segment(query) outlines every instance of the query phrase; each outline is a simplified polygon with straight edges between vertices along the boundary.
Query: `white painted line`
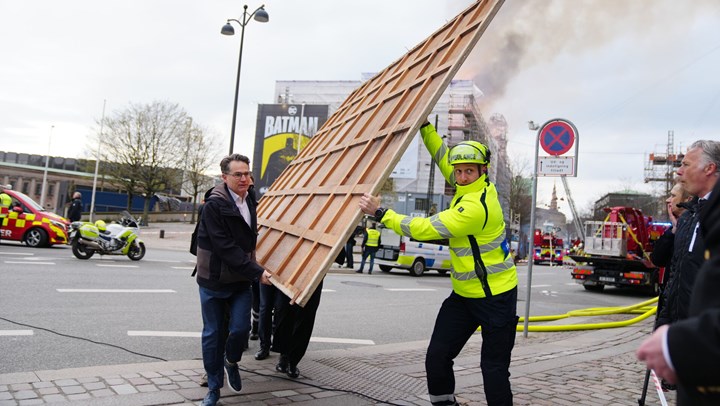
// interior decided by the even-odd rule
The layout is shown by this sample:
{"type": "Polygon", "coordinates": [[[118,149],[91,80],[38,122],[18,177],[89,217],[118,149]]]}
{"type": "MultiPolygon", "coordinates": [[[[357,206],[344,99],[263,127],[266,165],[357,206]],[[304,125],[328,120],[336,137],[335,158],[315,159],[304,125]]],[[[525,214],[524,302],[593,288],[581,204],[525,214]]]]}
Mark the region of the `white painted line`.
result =
{"type": "Polygon", "coordinates": [[[123,265],[117,264],[119,265],[111,264],[95,264],[96,266],[101,267],[107,267],[126,268],[138,268],[138,266],[134,265],[123,265]]]}
{"type": "Polygon", "coordinates": [[[29,336],[34,334],[32,330],[0,330],[0,336],[29,336]]]}
{"type": "Polygon", "coordinates": [[[385,290],[389,291],[402,292],[419,292],[436,291],[436,289],[426,288],[386,288],[385,290]]]}
{"type": "Polygon", "coordinates": [[[144,262],[149,262],[168,263],[186,263],[187,261],[166,260],[149,259],[145,259],[144,262]]]}
{"type": "Polygon", "coordinates": [[[6,252],[0,252],[0,255],[8,255],[25,256],[32,256],[35,254],[31,253],[24,253],[6,252]]]}
{"type": "Polygon", "coordinates": [[[173,266],[170,268],[174,269],[183,270],[192,270],[195,268],[193,267],[185,267],[173,266]]]}
{"type": "Polygon", "coordinates": [[[169,289],[55,289],[60,293],[176,293],[176,291],[169,289]]]}
{"type": "Polygon", "coordinates": [[[201,337],[201,332],[188,332],[166,331],[127,331],[128,336],[134,336],[157,337],[178,337],[193,338],[197,338],[201,337]]]}
{"type": "Polygon", "coordinates": [[[310,342],[331,343],[349,344],[368,345],[375,345],[375,342],[371,340],[355,339],[334,338],[318,337],[311,337],[310,342]]]}
{"type": "Polygon", "coordinates": [[[322,289],[322,292],[336,292],[336,290],[330,289],[322,289]]]}
{"type": "Polygon", "coordinates": [[[550,287],[553,285],[545,284],[541,284],[539,285],[532,285],[533,288],[546,287],[550,287]]]}
{"type": "Polygon", "coordinates": [[[23,261],[4,261],[4,263],[9,264],[17,264],[36,265],[55,265],[55,263],[53,262],[43,262],[23,261]]]}

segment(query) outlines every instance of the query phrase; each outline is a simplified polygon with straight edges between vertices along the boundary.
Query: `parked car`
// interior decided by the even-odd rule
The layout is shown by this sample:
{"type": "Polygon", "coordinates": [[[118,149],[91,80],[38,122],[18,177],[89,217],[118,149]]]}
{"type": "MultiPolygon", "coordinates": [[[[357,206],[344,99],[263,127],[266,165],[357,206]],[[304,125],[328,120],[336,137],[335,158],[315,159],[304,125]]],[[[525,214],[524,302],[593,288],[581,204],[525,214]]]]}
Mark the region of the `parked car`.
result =
{"type": "Polygon", "coordinates": [[[426,270],[435,270],[442,275],[451,270],[451,260],[447,240],[427,242],[415,240],[405,236],[400,236],[390,229],[381,228],[381,244],[376,254],[375,261],[383,272],[388,272],[394,268],[407,269],[412,276],[422,276],[426,270]]]}
{"type": "Polygon", "coordinates": [[[0,230],[2,240],[21,241],[32,247],[45,247],[55,244],[66,244],[69,224],[68,220],[54,213],[47,211],[28,196],[18,191],[5,189],[5,193],[13,199],[6,217],[2,219],[0,230]]]}

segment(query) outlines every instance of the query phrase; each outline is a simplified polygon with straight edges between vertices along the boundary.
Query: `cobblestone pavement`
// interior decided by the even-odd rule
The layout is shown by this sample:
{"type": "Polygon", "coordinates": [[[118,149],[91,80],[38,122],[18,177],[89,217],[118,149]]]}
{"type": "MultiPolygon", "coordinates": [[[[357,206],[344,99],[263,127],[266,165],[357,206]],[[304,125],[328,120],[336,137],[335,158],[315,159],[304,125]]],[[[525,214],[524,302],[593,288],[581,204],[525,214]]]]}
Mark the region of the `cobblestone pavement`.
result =
{"type": "MultiPolygon", "coordinates": [[[[427,340],[340,350],[309,351],[299,366],[301,377],[294,380],[274,371],[278,356],[274,352],[269,359],[257,361],[252,358],[257,342],[251,342],[251,347],[240,364],[244,385],[239,395],[223,387],[220,405],[365,405],[386,404],[427,406],[424,358],[427,340]]],[[[646,369],[635,360],[634,351],[651,330],[652,322],[648,319],[629,327],[600,330],[563,332],[518,334],[511,364],[511,380],[515,405],[638,405],[646,369]]],[[[201,360],[189,360],[0,374],[0,405],[96,405],[103,406],[198,405],[207,391],[199,383],[203,372],[201,360]]],[[[478,334],[473,336],[455,361],[456,393],[462,405],[486,405],[479,365],[481,340],[478,334]]],[[[193,224],[158,224],[141,231],[148,247],[186,250],[193,224]],[[159,238],[161,228],[165,238],[159,238]]],[[[660,405],[658,395],[651,382],[647,394],[646,405],[660,405]]],[[[675,392],[665,392],[668,403],[675,404],[675,392]]]]}

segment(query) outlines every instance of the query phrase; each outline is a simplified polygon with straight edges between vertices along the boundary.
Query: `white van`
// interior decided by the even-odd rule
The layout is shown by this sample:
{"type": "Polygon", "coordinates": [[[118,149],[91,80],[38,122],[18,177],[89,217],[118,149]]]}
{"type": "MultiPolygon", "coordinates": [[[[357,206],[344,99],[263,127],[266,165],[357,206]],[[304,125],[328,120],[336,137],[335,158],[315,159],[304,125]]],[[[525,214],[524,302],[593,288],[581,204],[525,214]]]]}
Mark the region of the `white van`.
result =
{"type": "Polygon", "coordinates": [[[394,268],[408,269],[412,276],[422,276],[426,270],[436,270],[439,274],[444,274],[451,270],[451,260],[447,240],[427,242],[417,241],[407,237],[398,235],[392,229],[381,228],[381,244],[376,254],[375,261],[383,272],[388,272],[394,268]]]}

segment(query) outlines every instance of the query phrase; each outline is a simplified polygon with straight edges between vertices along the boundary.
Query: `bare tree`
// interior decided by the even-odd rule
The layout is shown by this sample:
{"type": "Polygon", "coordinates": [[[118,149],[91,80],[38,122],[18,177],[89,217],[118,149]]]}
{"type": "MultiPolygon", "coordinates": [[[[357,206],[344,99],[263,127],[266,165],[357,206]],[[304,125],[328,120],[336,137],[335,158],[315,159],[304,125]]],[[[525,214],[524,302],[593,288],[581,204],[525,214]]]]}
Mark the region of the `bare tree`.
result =
{"type": "Polygon", "coordinates": [[[193,209],[191,216],[191,223],[195,223],[195,206],[198,194],[213,186],[214,184],[214,178],[205,174],[210,167],[218,162],[219,150],[217,140],[197,125],[193,125],[192,120],[189,119],[185,136],[186,153],[182,162],[184,173],[182,187],[184,191],[192,196],[193,209]]]}
{"type": "Polygon", "coordinates": [[[529,222],[531,209],[531,191],[532,185],[531,178],[526,174],[528,165],[527,159],[521,159],[516,161],[512,161],[509,167],[511,177],[510,182],[509,193],[505,199],[510,211],[510,221],[514,221],[513,216],[519,216],[519,220],[520,224],[529,222]]]}
{"type": "Polygon", "coordinates": [[[156,192],[164,190],[177,173],[178,164],[182,161],[187,120],[189,115],[178,105],[173,103],[156,101],[148,104],[131,104],[126,109],[115,113],[104,121],[105,132],[101,140],[101,156],[112,175],[112,183],[125,189],[128,194],[128,208],[131,207],[132,197],[138,193],[146,197],[142,217],[147,220],[151,200],[156,192]]]}

